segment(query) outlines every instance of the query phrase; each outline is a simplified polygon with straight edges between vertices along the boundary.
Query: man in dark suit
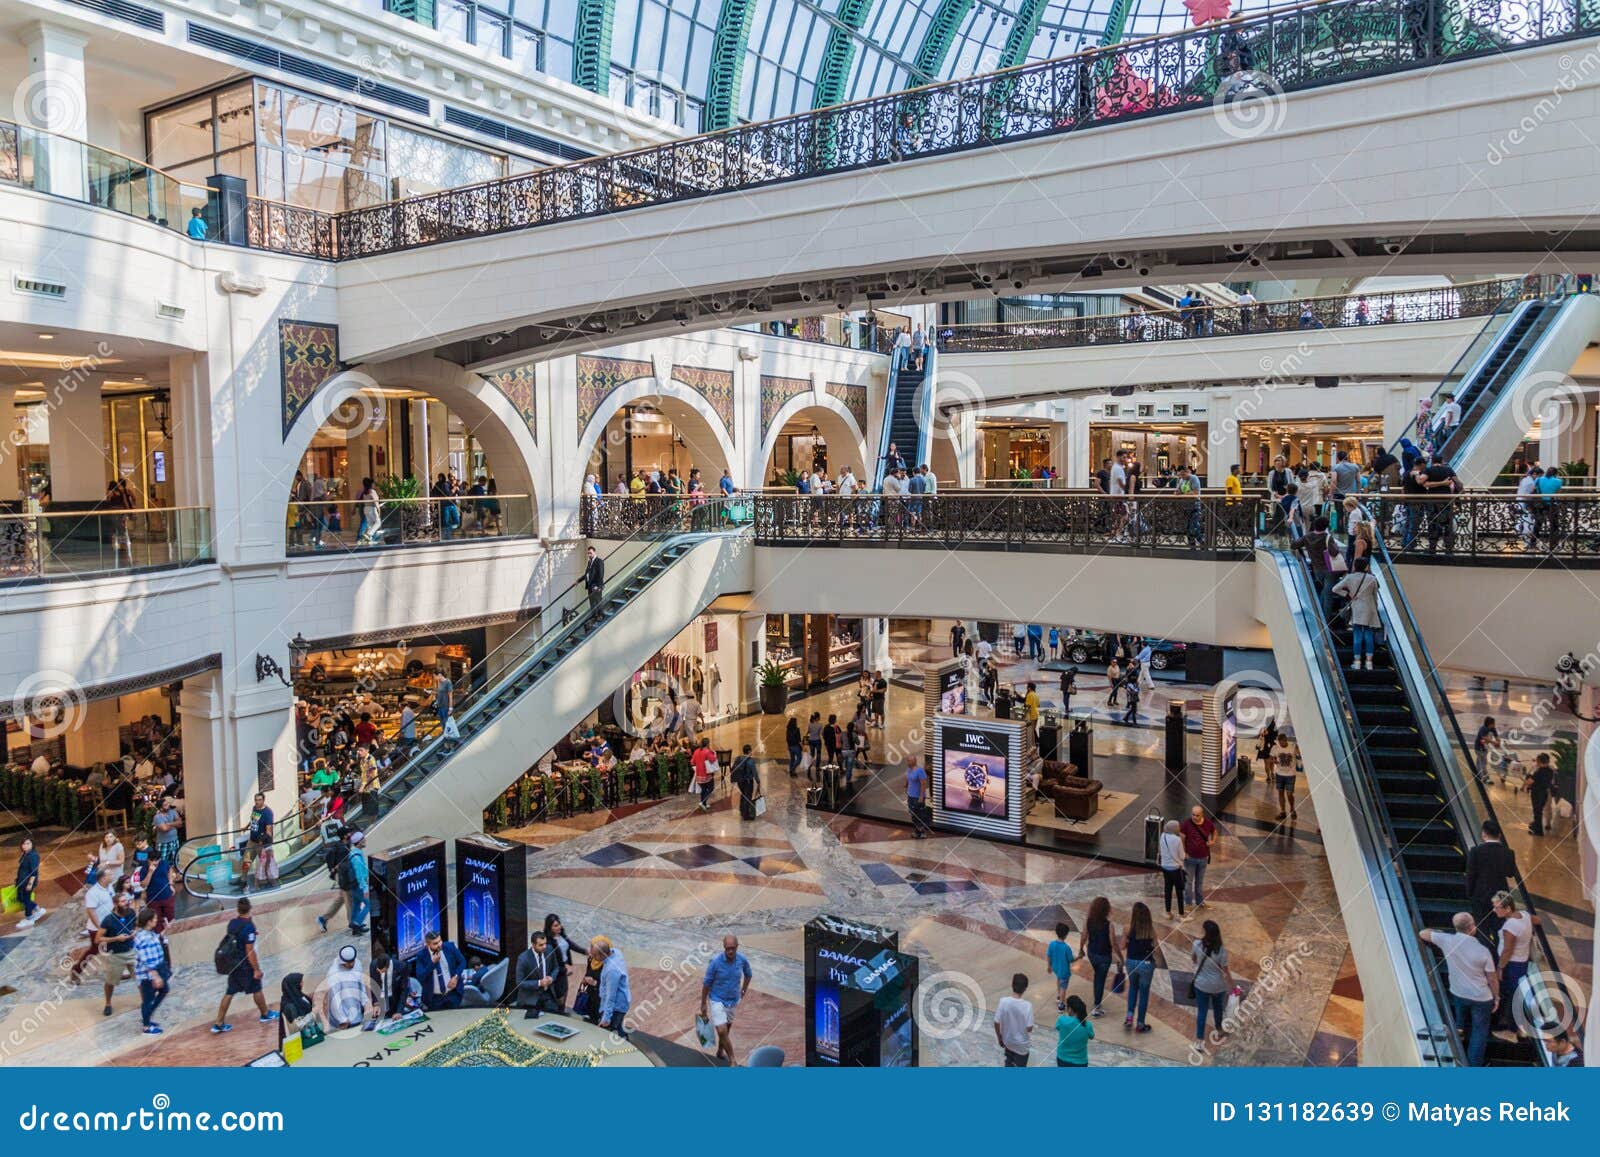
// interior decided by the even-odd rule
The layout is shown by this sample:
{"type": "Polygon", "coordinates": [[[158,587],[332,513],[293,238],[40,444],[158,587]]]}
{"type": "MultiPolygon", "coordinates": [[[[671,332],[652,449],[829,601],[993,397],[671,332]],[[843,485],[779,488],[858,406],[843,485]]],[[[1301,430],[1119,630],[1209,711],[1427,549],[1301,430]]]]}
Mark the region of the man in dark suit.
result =
{"type": "Polygon", "coordinates": [[[1553,767],[1548,753],[1540,752],[1535,759],[1535,764],[1529,780],[1530,801],[1532,810],[1531,822],[1528,829],[1531,835],[1540,836],[1545,835],[1544,822],[1544,815],[1549,803],[1555,780],[1553,767]]]}
{"type": "Polygon", "coordinates": [[[1510,887],[1515,889],[1518,876],[1514,852],[1504,844],[1502,830],[1495,820],[1485,820],[1481,827],[1483,842],[1468,851],[1466,863],[1466,886],[1470,911],[1477,925],[1479,936],[1495,951],[1496,941],[1501,922],[1494,912],[1494,896],[1510,887]]]}
{"type": "Polygon", "coordinates": [[[559,1012],[562,1008],[554,995],[565,966],[549,943],[542,929],[533,932],[530,938],[530,947],[520,954],[516,962],[517,1005],[525,1010],[525,1019],[536,1019],[544,1012],[559,1012]]]}
{"type": "Polygon", "coordinates": [[[460,1008],[462,1004],[466,963],[458,947],[451,942],[443,940],[438,932],[429,932],[425,938],[425,951],[417,957],[413,964],[413,973],[421,988],[421,998],[424,1009],[428,1011],[460,1008]]]}
{"type": "Polygon", "coordinates": [[[387,953],[379,952],[374,956],[369,968],[372,998],[378,1009],[380,1017],[387,1019],[398,1016],[403,1010],[410,981],[396,965],[395,961],[387,953]]]}
{"type": "Polygon", "coordinates": [[[600,606],[605,580],[604,562],[599,557],[595,548],[589,547],[587,553],[587,561],[584,577],[584,582],[592,610],[597,610],[600,606]]]}

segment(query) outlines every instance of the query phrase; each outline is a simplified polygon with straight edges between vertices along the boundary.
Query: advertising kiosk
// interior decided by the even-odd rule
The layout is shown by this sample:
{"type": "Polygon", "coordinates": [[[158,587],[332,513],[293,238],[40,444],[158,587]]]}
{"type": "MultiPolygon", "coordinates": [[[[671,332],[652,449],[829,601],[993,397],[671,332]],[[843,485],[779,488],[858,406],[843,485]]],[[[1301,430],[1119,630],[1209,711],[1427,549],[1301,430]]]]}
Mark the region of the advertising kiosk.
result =
{"type": "Polygon", "coordinates": [[[446,848],[444,840],[424,837],[370,856],[372,951],[382,950],[393,956],[404,971],[412,960],[424,950],[424,937],[431,931],[449,939],[446,848]]]}
{"type": "Polygon", "coordinates": [[[503,957],[513,959],[528,945],[526,846],[480,834],[455,840],[456,909],[459,926],[459,946],[467,956],[477,955],[488,965],[503,957]]]}
{"type": "Polygon", "coordinates": [[[919,962],[916,957],[898,952],[898,932],[822,914],[805,924],[804,970],[805,974],[806,1059],[807,1067],[917,1067],[919,1044],[915,1010],[919,962]]]}

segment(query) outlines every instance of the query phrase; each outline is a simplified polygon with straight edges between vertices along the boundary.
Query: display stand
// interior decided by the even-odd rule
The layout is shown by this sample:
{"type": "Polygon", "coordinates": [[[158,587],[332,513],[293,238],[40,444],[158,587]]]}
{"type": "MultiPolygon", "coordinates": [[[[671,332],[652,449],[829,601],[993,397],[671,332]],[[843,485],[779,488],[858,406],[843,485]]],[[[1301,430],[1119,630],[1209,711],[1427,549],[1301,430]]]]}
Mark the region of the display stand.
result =
{"type": "Polygon", "coordinates": [[[460,925],[460,946],[464,953],[480,956],[488,965],[503,957],[513,960],[528,943],[526,845],[501,841],[485,834],[455,839],[456,907],[460,925]]]}
{"type": "Polygon", "coordinates": [[[961,715],[935,714],[928,728],[928,758],[935,829],[983,835],[1020,842],[1024,834],[1025,818],[1034,804],[1034,778],[1040,767],[1031,725],[1019,720],[977,720],[961,715]]]}
{"type": "Polygon", "coordinates": [[[446,854],[445,841],[433,838],[421,838],[371,856],[369,863],[370,870],[372,950],[386,952],[396,959],[401,974],[409,971],[409,963],[425,950],[424,939],[430,931],[449,938],[446,854]]]}
{"type": "Polygon", "coordinates": [[[1238,678],[1228,678],[1214,686],[1204,698],[1202,712],[1202,757],[1201,790],[1202,801],[1207,810],[1216,813],[1237,791],[1239,786],[1237,748],[1237,701],[1240,684],[1238,678]]]}
{"type": "Polygon", "coordinates": [[[918,958],[899,952],[897,931],[820,914],[804,926],[804,958],[807,1067],[917,1067],[919,1053],[918,1028],[914,1012],[919,972],[918,958]]]}

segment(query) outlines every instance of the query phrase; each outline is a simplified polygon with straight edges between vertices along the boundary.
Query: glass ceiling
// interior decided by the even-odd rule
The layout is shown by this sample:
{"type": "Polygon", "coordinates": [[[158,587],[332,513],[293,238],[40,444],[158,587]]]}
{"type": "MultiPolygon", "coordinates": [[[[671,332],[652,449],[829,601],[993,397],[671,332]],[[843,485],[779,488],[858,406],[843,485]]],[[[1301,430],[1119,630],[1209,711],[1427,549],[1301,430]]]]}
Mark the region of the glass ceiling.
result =
{"type": "MultiPolygon", "coordinates": [[[[693,131],[781,116],[834,101],[862,99],[933,81],[966,77],[1007,65],[1064,56],[1101,43],[1119,6],[1127,13],[1120,31],[1111,29],[1112,40],[1178,30],[1193,22],[1182,0],[841,0],[440,0],[435,24],[440,34],[466,40],[514,58],[519,66],[570,81],[579,73],[583,45],[578,30],[586,11],[611,17],[609,60],[592,70],[613,100],[693,131]],[[722,21],[730,22],[728,50],[718,54],[714,44],[722,21]],[[748,5],[748,28],[740,60],[736,28],[748,5]],[[727,93],[720,124],[715,95],[727,93]],[[831,84],[817,83],[826,72],[835,78],[831,84]]],[[[1261,11],[1271,6],[1266,0],[1239,0],[1234,11],[1261,11]]]]}

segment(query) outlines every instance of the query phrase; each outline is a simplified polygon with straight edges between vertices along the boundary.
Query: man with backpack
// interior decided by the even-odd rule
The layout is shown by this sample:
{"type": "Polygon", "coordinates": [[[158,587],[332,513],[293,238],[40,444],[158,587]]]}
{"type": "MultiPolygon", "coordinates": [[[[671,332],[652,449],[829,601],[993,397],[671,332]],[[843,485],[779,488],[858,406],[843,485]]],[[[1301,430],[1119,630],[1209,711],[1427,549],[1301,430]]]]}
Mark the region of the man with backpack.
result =
{"type": "Polygon", "coordinates": [[[324,864],[340,893],[326,912],[316,917],[320,929],[326,933],[329,921],[341,906],[346,906],[350,933],[364,934],[368,903],[366,896],[368,871],[364,848],[364,834],[358,830],[342,829],[338,839],[329,843],[324,852],[324,864]]]}
{"type": "Polygon", "coordinates": [[[230,919],[223,937],[214,953],[214,964],[218,973],[227,976],[227,986],[210,1030],[213,1035],[231,1031],[232,1027],[226,1020],[233,995],[242,994],[251,996],[259,1014],[259,1023],[270,1023],[277,1020],[279,1014],[268,1007],[262,992],[263,973],[256,950],[257,930],[250,915],[252,905],[248,898],[239,898],[236,908],[237,915],[230,919]]]}

